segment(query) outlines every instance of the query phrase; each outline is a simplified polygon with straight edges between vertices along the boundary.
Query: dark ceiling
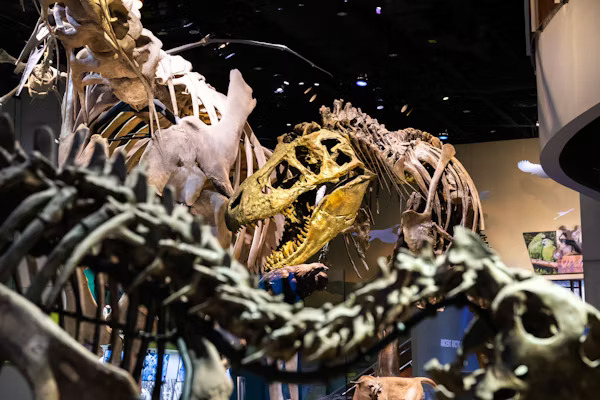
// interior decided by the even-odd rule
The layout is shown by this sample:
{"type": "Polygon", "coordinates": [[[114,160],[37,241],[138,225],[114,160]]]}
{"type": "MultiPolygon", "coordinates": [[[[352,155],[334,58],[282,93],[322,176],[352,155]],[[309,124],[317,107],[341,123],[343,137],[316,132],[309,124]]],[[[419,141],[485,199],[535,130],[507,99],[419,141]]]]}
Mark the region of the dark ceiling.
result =
{"type": "MultiPolygon", "coordinates": [[[[199,40],[207,34],[226,39],[249,39],[286,45],[334,76],[329,75],[290,53],[270,48],[233,44],[220,48],[214,45],[187,51],[183,54],[210,83],[222,92],[226,92],[229,69],[238,68],[253,89],[258,104],[249,121],[266,146],[273,146],[277,136],[289,130],[289,126],[300,122],[319,120],[318,109],[323,104],[330,106],[335,97],[350,101],[392,129],[414,127],[436,134],[447,133],[451,144],[532,137],[537,136],[536,122],[537,118],[535,78],[530,58],[526,54],[525,23],[523,2],[500,0],[301,0],[295,1],[249,0],[145,0],[142,22],[163,41],[165,49],[199,40]],[[367,85],[362,87],[356,84],[358,78],[366,78],[367,85]]],[[[35,22],[35,12],[21,13],[17,1],[12,1],[7,12],[0,16],[1,47],[17,55],[35,22]]],[[[2,90],[9,91],[16,81],[3,70],[2,90]]]]}

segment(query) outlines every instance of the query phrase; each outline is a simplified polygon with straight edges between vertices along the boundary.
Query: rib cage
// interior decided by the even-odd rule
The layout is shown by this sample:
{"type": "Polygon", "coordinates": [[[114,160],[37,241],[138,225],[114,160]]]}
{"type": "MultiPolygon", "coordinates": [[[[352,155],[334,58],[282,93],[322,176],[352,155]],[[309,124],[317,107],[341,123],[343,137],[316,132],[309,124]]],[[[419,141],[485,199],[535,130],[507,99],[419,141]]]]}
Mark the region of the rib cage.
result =
{"type": "MultiPolygon", "coordinates": [[[[321,108],[324,127],[331,129],[340,129],[347,132],[359,157],[369,168],[377,174],[379,185],[396,192],[406,201],[405,208],[420,212],[424,209],[434,170],[442,157],[442,144],[439,139],[426,132],[410,128],[396,131],[389,131],[375,119],[348,103],[344,104],[342,100],[335,100],[333,110],[326,107],[321,108]]],[[[471,178],[457,158],[452,157],[442,174],[433,199],[433,222],[451,237],[455,225],[465,226],[474,231],[481,231],[485,229],[482,210],[479,195],[471,178]]],[[[441,252],[451,243],[445,235],[441,235],[436,248],[441,252]]]]}

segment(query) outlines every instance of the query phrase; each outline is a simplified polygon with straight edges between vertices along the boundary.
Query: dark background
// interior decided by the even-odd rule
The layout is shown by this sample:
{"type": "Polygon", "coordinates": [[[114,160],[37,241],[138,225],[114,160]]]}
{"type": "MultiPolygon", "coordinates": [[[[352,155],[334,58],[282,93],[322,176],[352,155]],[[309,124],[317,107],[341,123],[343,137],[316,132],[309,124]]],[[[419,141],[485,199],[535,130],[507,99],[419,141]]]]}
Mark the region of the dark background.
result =
{"type": "MultiPolygon", "coordinates": [[[[208,33],[220,38],[251,39],[286,45],[333,75],[332,77],[289,53],[268,48],[231,44],[222,49],[215,45],[188,51],[182,54],[217,89],[226,93],[229,69],[238,68],[253,88],[259,103],[249,120],[265,146],[274,147],[275,138],[297,123],[319,119],[318,108],[324,104],[330,106],[334,98],[342,98],[361,108],[391,129],[414,127],[436,134],[447,133],[452,144],[531,137],[537,136],[536,123],[537,118],[535,79],[530,57],[526,54],[525,15],[523,1],[487,0],[299,0],[295,1],[249,0],[145,0],[142,22],[163,41],[165,49],[199,40],[208,33]],[[359,77],[367,79],[367,86],[359,87],[355,83],[359,77]],[[274,93],[282,87],[283,93],[274,93]]],[[[26,0],[27,12],[22,13],[18,1],[10,0],[0,16],[0,46],[16,57],[34,27],[37,15],[30,2],[26,0]]],[[[10,65],[0,65],[2,94],[17,85],[18,77],[12,75],[10,65]]]]}

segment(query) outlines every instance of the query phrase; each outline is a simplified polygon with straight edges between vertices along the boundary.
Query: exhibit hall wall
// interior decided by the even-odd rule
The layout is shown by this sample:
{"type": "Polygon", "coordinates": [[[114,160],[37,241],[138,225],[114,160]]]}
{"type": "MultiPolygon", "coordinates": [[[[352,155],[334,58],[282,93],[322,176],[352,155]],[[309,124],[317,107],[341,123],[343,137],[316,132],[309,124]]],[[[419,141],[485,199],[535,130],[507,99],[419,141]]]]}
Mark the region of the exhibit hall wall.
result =
{"type": "Polygon", "coordinates": [[[485,233],[492,248],[497,251],[506,265],[532,270],[532,266],[522,233],[533,232],[554,231],[562,225],[571,230],[581,222],[579,193],[565,187],[548,178],[543,178],[518,170],[517,163],[522,160],[527,160],[533,163],[539,163],[539,139],[524,139],[461,145],[456,146],[457,156],[471,176],[481,196],[486,226],[485,233]]]}

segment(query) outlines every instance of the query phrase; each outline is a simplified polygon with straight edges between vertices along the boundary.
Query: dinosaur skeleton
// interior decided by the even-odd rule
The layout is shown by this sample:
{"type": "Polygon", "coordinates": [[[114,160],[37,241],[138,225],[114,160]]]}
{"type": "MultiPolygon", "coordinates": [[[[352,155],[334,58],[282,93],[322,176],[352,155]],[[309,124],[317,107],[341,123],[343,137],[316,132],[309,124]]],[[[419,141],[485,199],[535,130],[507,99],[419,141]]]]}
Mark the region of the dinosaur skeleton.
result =
{"type": "MultiPolygon", "coordinates": [[[[455,224],[468,224],[474,229],[483,228],[480,203],[473,183],[460,163],[453,158],[454,149],[426,133],[410,129],[392,132],[360,111],[337,100],[333,111],[323,108],[323,133],[341,136],[335,151],[353,159],[345,164],[332,153],[329,157],[319,145],[314,145],[316,126],[305,124],[304,133],[311,136],[278,146],[275,159],[266,162],[270,154],[259,143],[246,121],[255,104],[251,92],[238,71],[232,71],[228,95],[224,96],[208,85],[200,74],[193,72],[191,64],[182,58],[161,50],[162,43],[140,23],[141,2],[133,0],[42,0],[40,20],[16,64],[25,62],[23,80],[36,68],[51,72],[49,59],[59,39],[67,53],[67,87],[63,103],[63,118],[59,164],[64,161],[76,130],[86,134],[76,161],[86,165],[97,142],[105,145],[110,155],[119,147],[124,148],[129,172],[140,160],[146,162],[149,181],[160,194],[167,183],[173,186],[175,200],[188,205],[213,226],[222,246],[228,247],[232,240],[232,233],[225,225],[226,202],[233,192],[258,194],[255,181],[242,178],[252,175],[256,165],[258,170],[255,176],[266,176],[283,157],[288,164],[295,159],[295,170],[302,173],[295,178],[315,178],[293,188],[281,187],[278,195],[287,205],[260,203],[254,209],[265,208],[254,215],[247,206],[241,211],[229,210],[227,219],[234,232],[243,225],[232,244],[234,257],[243,262],[253,271],[268,270],[303,263],[340,232],[358,231],[359,236],[345,235],[346,244],[352,239],[362,257],[368,242],[369,219],[373,219],[369,206],[361,207],[370,180],[376,175],[378,186],[393,188],[405,199],[407,208],[402,217],[402,238],[404,246],[417,251],[425,237],[433,237],[441,252],[451,242],[452,228],[455,224]],[[313,173],[298,165],[312,161],[329,167],[313,173]],[[335,202],[343,207],[334,219],[325,217],[335,202]],[[309,226],[300,226],[290,213],[303,214],[309,226]],[[309,159],[301,160],[303,154],[293,154],[294,149],[310,151],[309,159]],[[323,210],[312,210],[318,193],[323,210]],[[345,170],[350,181],[335,185],[345,170]],[[42,65],[36,65],[43,55],[42,65]]],[[[276,195],[266,184],[267,176],[260,191],[268,191],[270,199],[276,195]]]]}
{"type": "MultiPolygon", "coordinates": [[[[159,343],[158,383],[162,367],[162,356],[167,342],[177,343],[187,371],[182,399],[227,399],[231,391],[218,353],[225,355],[234,367],[244,368],[273,380],[296,382],[323,380],[345,371],[349,363],[376,352],[442,306],[470,304],[478,314],[466,334],[457,362],[443,367],[434,361],[428,366],[438,385],[438,396],[450,399],[464,393],[475,399],[509,398],[532,399],[591,399],[600,389],[600,312],[562,288],[528,272],[509,268],[473,233],[462,227],[454,228],[454,241],[446,253],[438,256],[429,243],[419,255],[401,249],[392,264],[380,259],[381,276],[350,294],[344,303],[317,309],[288,304],[256,287],[248,271],[223,250],[208,226],[204,226],[182,206],[172,206],[168,187],[159,199],[148,189],[144,175],[137,169],[126,178],[125,158],[120,151],[107,163],[102,146],[98,144],[87,167],[73,165],[82,134],[77,134],[64,166],[57,170],[52,164],[52,135],[45,129],[35,133],[36,152],[27,156],[13,140],[9,122],[0,118],[0,192],[5,200],[0,219],[0,308],[3,314],[0,330],[0,358],[14,364],[28,378],[37,399],[111,398],[135,399],[137,390],[134,383],[140,374],[143,354],[150,340],[159,343]],[[76,340],[96,350],[105,326],[109,327],[113,350],[123,334],[123,359],[113,356],[110,364],[118,364],[124,371],[98,363],[76,340]],[[88,265],[96,275],[97,309],[90,315],[81,307],[82,287],[88,287],[78,265],[88,265]],[[300,351],[305,360],[322,362],[313,370],[301,372],[282,371],[263,362],[263,357],[284,361],[300,351]],[[488,348],[488,359],[479,370],[464,378],[461,373],[465,357],[481,348],[488,348]],[[111,296],[113,311],[107,319],[102,316],[106,283],[113,294],[122,289],[128,301],[120,304],[111,296]],[[17,272],[21,263],[28,261],[29,287],[24,287],[17,272]],[[444,299],[417,312],[414,307],[429,296],[444,299]],[[77,300],[73,308],[68,308],[60,296],[69,289],[77,300]],[[70,318],[77,325],[72,339],[62,329],[70,318]],[[60,314],[58,326],[39,310],[60,314]],[[92,325],[93,338],[84,338],[82,325],[92,325]],[[391,325],[392,332],[380,341],[378,332],[391,325]],[[139,308],[148,310],[139,325],[139,308]],[[7,290],[11,280],[16,291],[7,290]]],[[[156,385],[152,398],[159,399],[160,385],[156,385]]]]}
{"type": "MultiPolygon", "coordinates": [[[[24,71],[19,92],[24,82],[40,91],[42,87],[55,85],[59,68],[58,40],[66,51],[66,88],[62,104],[62,124],[58,161],[61,166],[70,150],[75,131],[83,131],[85,137],[75,161],[85,166],[97,142],[103,144],[110,156],[118,148],[125,150],[127,171],[131,171],[141,160],[145,163],[149,182],[160,194],[167,183],[172,186],[175,200],[191,207],[213,225],[220,242],[225,248],[231,244],[231,233],[226,229],[223,216],[227,198],[245,177],[252,174],[254,166],[262,166],[270,152],[262,147],[246,121],[256,102],[252,97],[252,92],[238,71],[232,70],[228,96],[221,94],[208,84],[203,76],[193,71],[191,63],[179,56],[171,55],[161,49],[163,44],[140,22],[142,2],[135,0],[68,0],[64,1],[42,0],[40,4],[40,18],[29,40],[15,64],[24,71]],[[57,55],[53,66],[53,53],[57,55]]],[[[276,223],[247,230],[251,237],[238,236],[237,247],[242,257],[256,253],[262,236],[274,237],[279,230],[276,223]]]]}
{"type": "MultiPolygon", "coordinates": [[[[337,100],[332,110],[322,107],[323,127],[315,123],[298,125],[293,133],[281,137],[275,151],[265,165],[241,184],[229,201],[226,217],[227,226],[232,230],[273,217],[285,217],[285,233],[278,246],[263,262],[264,271],[302,263],[340,233],[359,231],[359,237],[368,236],[369,222],[373,214],[368,203],[370,196],[365,196],[370,183],[374,182],[398,193],[401,198],[407,198],[405,210],[402,214],[400,245],[414,252],[418,251],[426,240],[434,243],[438,255],[452,242],[453,226],[458,225],[469,226],[473,231],[484,230],[484,224],[480,201],[474,183],[458,160],[454,158],[455,150],[450,144],[443,144],[430,134],[412,129],[390,132],[382,125],[350,104],[337,100]]],[[[364,251],[358,253],[364,257],[364,251]]]]}

